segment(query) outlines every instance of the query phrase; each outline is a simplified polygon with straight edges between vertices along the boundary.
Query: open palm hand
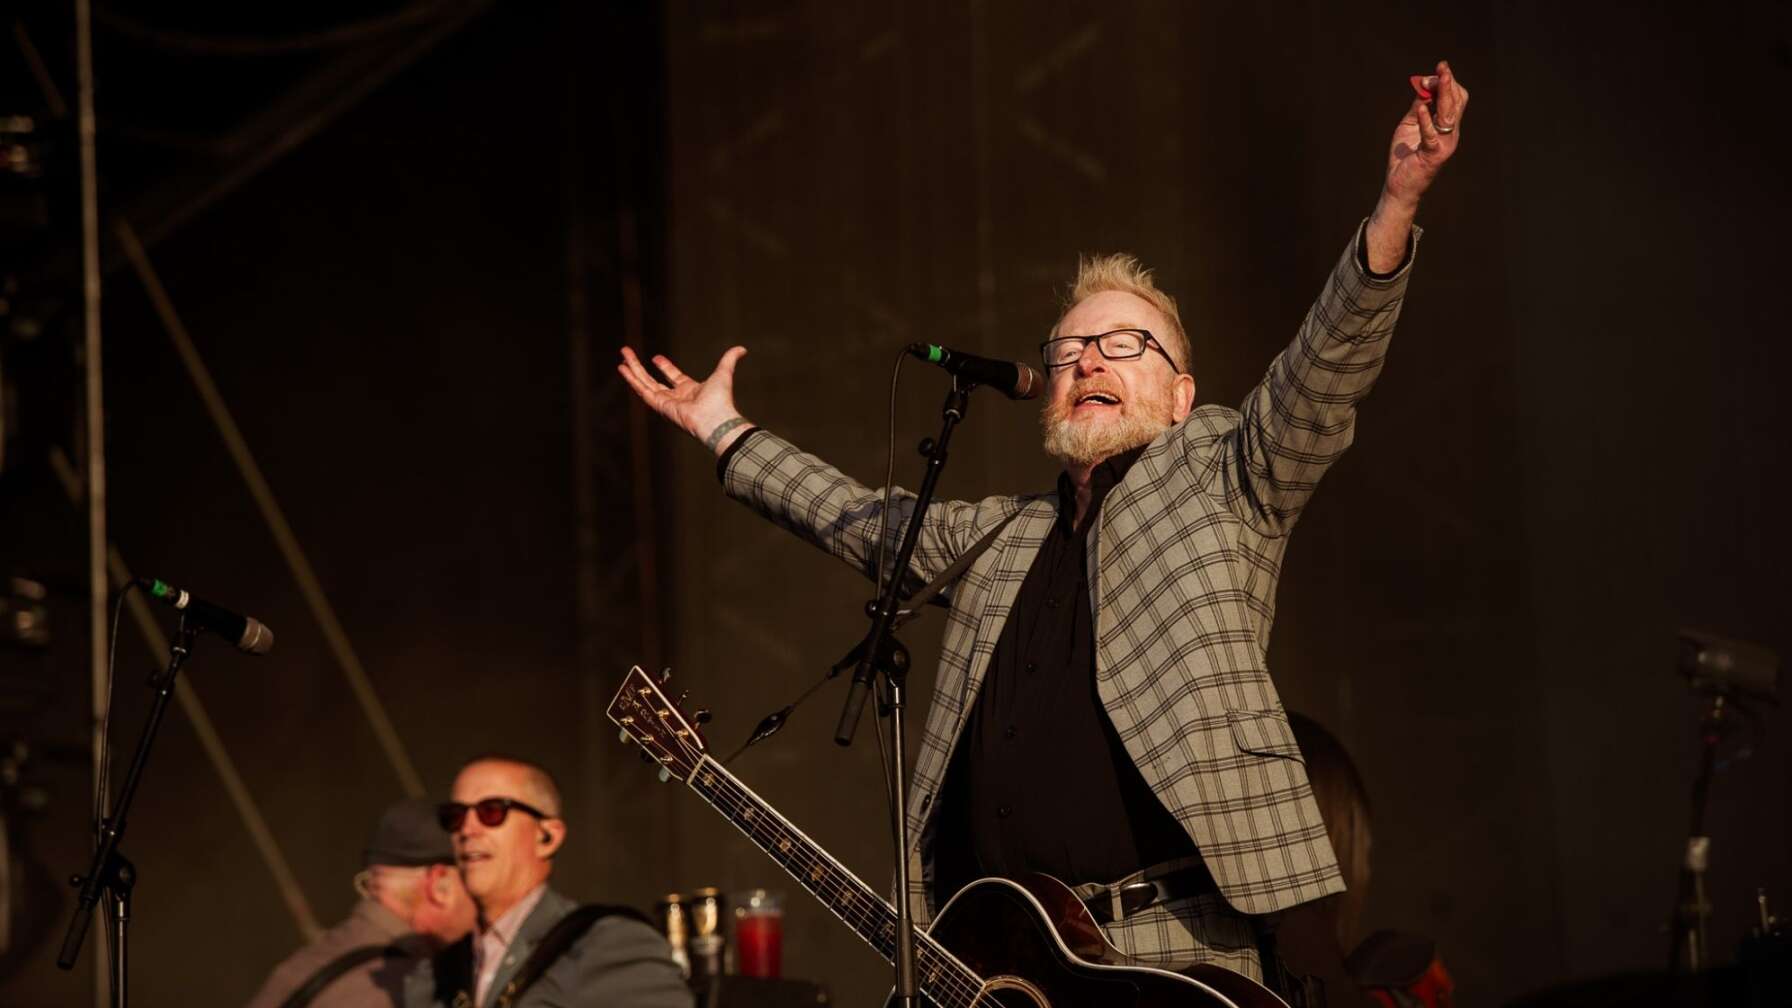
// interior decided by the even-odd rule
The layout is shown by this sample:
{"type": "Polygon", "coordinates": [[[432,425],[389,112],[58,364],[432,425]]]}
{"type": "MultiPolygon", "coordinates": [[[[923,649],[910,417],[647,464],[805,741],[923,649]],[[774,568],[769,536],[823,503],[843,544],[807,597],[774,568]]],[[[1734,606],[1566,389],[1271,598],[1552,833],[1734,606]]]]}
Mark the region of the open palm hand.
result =
{"type": "Polygon", "coordinates": [[[656,355],[650,360],[662,379],[650,371],[630,347],[622,347],[618,373],[646,405],[700,440],[706,438],[720,425],[736,416],[733,387],[736,365],[747,352],[745,347],[733,346],[723,353],[712,374],[700,381],[687,375],[663,355],[656,355]]]}

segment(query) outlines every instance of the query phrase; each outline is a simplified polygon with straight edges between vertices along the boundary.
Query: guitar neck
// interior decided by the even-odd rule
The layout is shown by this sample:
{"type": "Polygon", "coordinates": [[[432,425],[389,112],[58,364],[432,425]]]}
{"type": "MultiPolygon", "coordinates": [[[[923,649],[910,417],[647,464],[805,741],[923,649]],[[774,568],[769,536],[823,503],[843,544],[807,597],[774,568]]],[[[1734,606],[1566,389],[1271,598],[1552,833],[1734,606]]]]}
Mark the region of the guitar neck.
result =
{"type": "MultiPolygon", "coordinates": [[[[799,884],[888,961],[893,961],[896,914],[891,904],[809,838],[707,754],[689,777],[688,785],[790,874],[799,884]]],[[[936,1004],[950,1008],[972,1005],[983,981],[926,934],[916,931],[916,967],[918,987],[936,1004]]]]}

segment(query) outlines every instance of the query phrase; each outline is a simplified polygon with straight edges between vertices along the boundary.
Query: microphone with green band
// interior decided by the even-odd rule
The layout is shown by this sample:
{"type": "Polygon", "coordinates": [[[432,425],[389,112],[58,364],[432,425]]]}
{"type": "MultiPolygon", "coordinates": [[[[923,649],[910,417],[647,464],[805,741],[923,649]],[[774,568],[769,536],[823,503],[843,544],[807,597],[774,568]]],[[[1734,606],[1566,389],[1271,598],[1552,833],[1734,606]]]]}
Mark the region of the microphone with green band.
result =
{"type": "Polygon", "coordinates": [[[239,649],[250,654],[263,655],[271,650],[274,638],[272,632],[260,621],[239,614],[194,596],[187,591],[158,580],[140,578],[139,583],[148,594],[183,612],[190,623],[223,637],[239,649]]]}
{"type": "Polygon", "coordinates": [[[909,353],[923,360],[936,365],[965,381],[994,388],[1011,399],[1024,400],[1036,397],[1044,387],[1044,380],[1037,370],[1021,362],[996,360],[960,352],[940,345],[911,343],[908,348],[909,353]]]}

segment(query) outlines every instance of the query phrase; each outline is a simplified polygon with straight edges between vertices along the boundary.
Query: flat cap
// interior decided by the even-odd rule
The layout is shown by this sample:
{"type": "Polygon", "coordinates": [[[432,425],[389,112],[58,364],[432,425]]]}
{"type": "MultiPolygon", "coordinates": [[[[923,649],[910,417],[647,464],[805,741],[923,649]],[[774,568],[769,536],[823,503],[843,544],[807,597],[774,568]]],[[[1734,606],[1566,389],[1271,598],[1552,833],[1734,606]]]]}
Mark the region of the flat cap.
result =
{"type": "Polygon", "coordinates": [[[442,828],[437,819],[435,803],[419,798],[407,798],[391,805],[383,812],[363,852],[363,865],[416,866],[453,863],[455,859],[450,836],[442,828]]]}

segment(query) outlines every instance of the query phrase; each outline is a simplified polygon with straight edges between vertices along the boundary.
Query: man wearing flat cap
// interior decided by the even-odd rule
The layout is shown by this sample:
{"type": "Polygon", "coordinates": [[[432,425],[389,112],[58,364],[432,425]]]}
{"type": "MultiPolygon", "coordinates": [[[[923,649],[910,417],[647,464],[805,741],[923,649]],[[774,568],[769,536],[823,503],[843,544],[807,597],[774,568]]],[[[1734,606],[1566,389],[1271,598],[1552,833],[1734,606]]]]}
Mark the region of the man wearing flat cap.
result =
{"type": "Polygon", "coordinates": [[[249,1004],[249,1008],[386,1008],[401,1004],[405,976],[416,966],[472,931],[477,908],[463,885],[450,841],[437,823],[434,803],[408,798],[389,807],[380,818],[363,853],[363,868],[353,880],[360,899],[348,917],[277,965],[249,1004]]]}

